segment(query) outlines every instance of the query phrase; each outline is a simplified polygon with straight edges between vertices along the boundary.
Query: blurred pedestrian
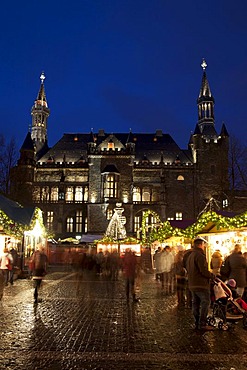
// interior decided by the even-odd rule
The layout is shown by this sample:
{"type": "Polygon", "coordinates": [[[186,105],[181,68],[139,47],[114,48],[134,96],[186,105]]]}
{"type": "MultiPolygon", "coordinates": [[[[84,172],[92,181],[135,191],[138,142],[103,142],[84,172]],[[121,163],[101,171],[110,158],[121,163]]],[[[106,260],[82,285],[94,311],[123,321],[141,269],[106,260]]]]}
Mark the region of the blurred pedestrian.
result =
{"type": "Polygon", "coordinates": [[[9,242],[8,245],[9,253],[11,254],[13,262],[12,263],[12,268],[9,272],[9,281],[11,285],[13,285],[14,279],[14,275],[18,268],[18,255],[17,251],[13,246],[12,242],[9,242]]]}
{"type": "Polygon", "coordinates": [[[47,271],[48,259],[46,254],[44,248],[40,242],[37,246],[38,248],[34,253],[32,257],[33,269],[34,292],[34,302],[37,303],[39,302],[38,297],[42,281],[47,271]]]}
{"type": "Polygon", "coordinates": [[[234,249],[231,254],[227,257],[229,264],[230,270],[229,279],[233,279],[236,281],[237,287],[236,289],[238,294],[242,297],[246,286],[246,277],[247,261],[243,255],[241,251],[242,248],[240,244],[235,244],[234,249]]]}
{"type": "Polygon", "coordinates": [[[186,302],[185,296],[186,286],[186,278],[187,272],[183,265],[183,261],[184,251],[181,247],[180,249],[175,256],[175,262],[174,266],[175,266],[176,286],[178,305],[179,306],[185,306],[186,302]]]}
{"type": "Polygon", "coordinates": [[[192,293],[192,308],[193,314],[195,321],[195,328],[205,330],[211,330],[214,328],[207,325],[207,319],[208,311],[210,304],[210,279],[214,279],[215,275],[208,270],[208,266],[205,253],[204,252],[205,245],[207,242],[203,237],[197,237],[194,241],[194,246],[187,259],[186,263],[186,267],[188,274],[188,280],[189,288],[192,293]]]}
{"type": "Polygon", "coordinates": [[[129,249],[126,249],[123,259],[123,272],[125,279],[125,285],[126,299],[129,300],[129,296],[131,293],[133,300],[133,302],[138,302],[139,300],[136,296],[135,287],[136,271],[137,263],[137,259],[135,253],[129,249]]]}
{"type": "MultiPolygon", "coordinates": [[[[164,249],[158,248],[158,250],[155,255],[154,264],[156,271],[156,276],[158,276],[161,283],[162,289],[164,289],[164,272],[166,267],[165,254],[164,249]]],[[[157,279],[156,279],[157,281],[159,280],[157,279]]]]}
{"type": "Polygon", "coordinates": [[[212,255],[210,263],[210,267],[214,275],[219,276],[220,274],[220,269],[223,261],[223,257],[220,251],[219,250],[215,250],[215,251],[212,255]]]}
{"type": "Polygon", "coordinates": [[[12,270],[13,266],[13,260],[12,256],[9,252],[8,248],[4,248],[3,254],[2,255],[0,259],[0,267],[2,274],[4,278],[4,285],[7,286],[9,281],[10,271],[12,270]]]}
{"type": "Polygon", "coordinates": [[[110,254],[108,258],[109,258],[109,262],[110,274],[111,280],[116,281],[118,280],[120,265],[120,256],[117,250],[118,249],[114,249],[111,254],[110,254]]]}
{"type": "Polygon", "coordinates": [[[166,288],[168,293],[172,293],[173,292],[174,278],[174,255],[172,250],[170,246],[167,245],[164,249],[164,260],[165,268],[163,273],[164,277],[164,285],[166,288]]]}

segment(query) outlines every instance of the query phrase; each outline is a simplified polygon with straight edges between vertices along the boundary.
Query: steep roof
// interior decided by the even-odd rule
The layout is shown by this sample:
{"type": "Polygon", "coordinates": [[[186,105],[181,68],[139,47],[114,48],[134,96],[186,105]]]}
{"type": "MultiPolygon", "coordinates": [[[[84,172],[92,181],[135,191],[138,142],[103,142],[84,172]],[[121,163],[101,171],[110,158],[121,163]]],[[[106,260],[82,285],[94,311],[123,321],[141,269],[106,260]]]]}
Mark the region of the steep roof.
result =
{"type": "MultiPolygon", "coordinates": [[[[135,160],[140,161],[145,154],[150,161],[159,162],[161,157],[161,153],[163,153],[164,162],[174,162],[179,155],[181,162],[188,162],[192,161],[191,154],[189,150],[180,149],[179,147],[169,134],[141,133],[135,133],[131,132],[131,142],[135,144],[135,160]]],[[[92,133],[65,133],[62,137],[53,147],[49,149],[47,153],[39,159],[39,162],[46,162],[51,156],[55,162],[63,162],[64,156],[65,154],[67,162],[77,162],[81,156],[87,157],[88,143],[92,142],[92,133]]],[[[94,141],[96,148],[103,145],[109,136],[116,142],[120,142],[122,147],[125,147],[126,143],[130,142],[130,133],[107,133],[102,130],[100,130],[98,134],[94,134],[94,141]]]]}
{"type": "Polygon", "coordinates": [[[4,212],[10,219],[16,222],[24,225],[28,225],[30,224],[34,214],[35,208],[36,207],[23,207],[19,204],[16,202],[11,200],[0,194],[0,210],[4,212]]]}

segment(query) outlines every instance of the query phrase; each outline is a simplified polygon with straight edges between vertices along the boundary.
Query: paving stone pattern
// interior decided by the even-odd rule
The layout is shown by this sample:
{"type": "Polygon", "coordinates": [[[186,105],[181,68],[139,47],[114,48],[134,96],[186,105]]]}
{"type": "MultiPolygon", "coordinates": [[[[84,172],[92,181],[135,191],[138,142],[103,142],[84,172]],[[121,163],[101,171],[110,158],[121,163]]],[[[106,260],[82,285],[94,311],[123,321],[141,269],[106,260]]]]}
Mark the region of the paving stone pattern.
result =
{"type": "Polygon", "coordinates": [[[152,274],[143,274],[140,289],[140,303],[127,302],[124,293],[124,282],[121,276],[118,282],[112,282],[101,276],[97,276],[92,272],[77,273],[72,271],[54,271],[46,276],[41,293],[42,301],[36,305],[33,302],[33,289],[31,280],[17,280],[14,285],[5,288],[3,298],[0,304],[1,337],[0,346],[0,369],[24,370],[87,370],[91,369],[126,370],[130,369],[137,370],[189,370],[193,369],[212,370],[247,370],[247,331],[243,329],[241,321],[228,331],[196,332],[193,328],[193,319],[190,309],[178,308],[175,294],[167,294],[154,279],[152,274]]]}

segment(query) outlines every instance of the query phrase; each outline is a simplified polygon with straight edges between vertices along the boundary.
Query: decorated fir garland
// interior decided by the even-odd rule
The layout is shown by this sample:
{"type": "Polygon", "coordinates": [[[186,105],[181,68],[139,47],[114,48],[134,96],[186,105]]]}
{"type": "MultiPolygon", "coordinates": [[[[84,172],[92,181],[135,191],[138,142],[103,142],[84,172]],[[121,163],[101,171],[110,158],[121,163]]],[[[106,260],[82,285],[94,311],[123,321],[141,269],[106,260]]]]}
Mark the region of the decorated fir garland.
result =
{"type": "Polygon", "coordinates": [[[44,235],[45,233],[45,229],[43,224],[42,211],[38,208],[36,206],[30,225],[25,225],[21,223],[14,221],[6,215],[6,213],[1,210],[0,211],[0,225],[5,233],[11,236],[18,238],[22,237],[25,231],[27,231],[33,229],[37,220],[38,220],[40,225],[42,228],[44,235]]]}
{"type": "MultiPolygon", "coordinates": [[[[225,217],[218,214],[216,212],[210,211],[202,214],[194,224],[189,226],[185,229],[175,228],[167,221],[160,223],[158,227],[154,227],[149,234],[148,241],[152,242],[156,240],[160,242],[164,241],[170,237],[183,237],[191,239],[202,232],[206,225],[210,222],[214,223],[217,230],[224,229],[228,230],[241,228],[247,225],[247,211],[240,215],[233,217],[225,217]]],[[[144,213],[142,223],[142,239],[143,243],[147,242],[147,238],[146,233],[147,229],[146,220],[149,215],[152,214],[158,216],[152,211],[148,211],[144,213]]]]}

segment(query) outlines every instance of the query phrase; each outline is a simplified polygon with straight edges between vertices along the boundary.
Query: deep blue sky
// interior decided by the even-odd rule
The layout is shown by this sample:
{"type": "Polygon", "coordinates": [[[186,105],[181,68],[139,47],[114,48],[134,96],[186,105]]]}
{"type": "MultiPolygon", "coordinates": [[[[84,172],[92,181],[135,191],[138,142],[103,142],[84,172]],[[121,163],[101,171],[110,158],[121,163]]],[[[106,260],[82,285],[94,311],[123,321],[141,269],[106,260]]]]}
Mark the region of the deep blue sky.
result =
{"type": "Polygon", "coordinates": [[[23,142],[31,122],[30,111],[39,89],[41,71],[46,72],[45,88],[49,107],[51,111],[48,129],[49,145],[53,145],[65,132],[89,132],[92,127],[95,132],[102,128],[109,132],[126,132],[131,128],[133,132],[155,132],[158,128],[169,134],[182,148],[186,148],[190,134],[194,129],[197,119],[197,107],[196,103],[202,78],[201,59],[205,58],[208,64],[207,75],[215,101],[216,128],[219,133],[223,121],[226,125],[227,129],[246,144],[247,106],[246,102],[247,80],[247,1],[217,0],[200,1],[152,0],[41,0],[10,1],[1,3],[0,40],[1,55],[0,60],[0,106],[1,132],[8,138],[14,135],[19,145],[23,142]]]}

